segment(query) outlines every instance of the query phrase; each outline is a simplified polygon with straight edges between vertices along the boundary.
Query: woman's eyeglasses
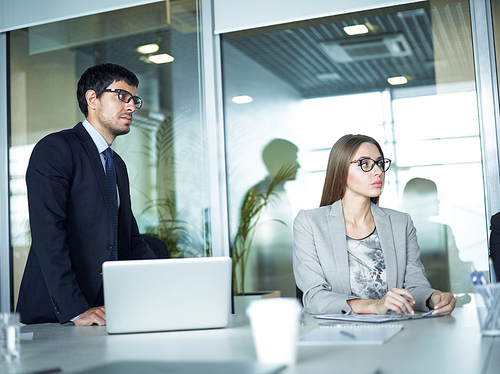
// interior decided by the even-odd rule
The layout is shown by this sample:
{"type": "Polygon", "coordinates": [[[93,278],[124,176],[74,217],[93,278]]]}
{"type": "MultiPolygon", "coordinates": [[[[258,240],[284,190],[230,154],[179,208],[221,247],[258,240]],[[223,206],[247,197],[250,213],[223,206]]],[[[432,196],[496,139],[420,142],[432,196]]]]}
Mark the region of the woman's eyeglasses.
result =
{"type": "Polygon", "coordinates": [[[119,89],[104,89],[103,92],[110,92],[117,93],[118,97],[118,99],[122,101],[122,102],[129,103],[131,99],[132,99],[137,110],[141,108],[143,104],[143,100],[138,96],[133,96],[132,94],[125,90],[119,89]]]}
{"type": "Polygon", "coordinates": [[[360,158],[362,159],[355,160],[350,163],[358,163],[358,165],[361,169],[362,171],[366,172],[370,172],[374,167],[376,164],[381,170],[381,171],[385,173],[390,167],[392,161],[390,159],[386,158],[381,158],[377,160],[374,160],[370,158],[360,158]]]}

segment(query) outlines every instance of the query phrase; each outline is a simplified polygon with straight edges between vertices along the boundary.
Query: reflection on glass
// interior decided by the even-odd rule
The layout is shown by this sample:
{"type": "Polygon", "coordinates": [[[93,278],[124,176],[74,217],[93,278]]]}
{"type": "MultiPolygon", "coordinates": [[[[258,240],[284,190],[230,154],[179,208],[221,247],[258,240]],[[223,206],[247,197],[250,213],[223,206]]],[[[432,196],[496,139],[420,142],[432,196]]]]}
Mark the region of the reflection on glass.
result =
{"type": "MultiPolygon", "coordinates": [[[[238,231],[241,203],[251,186],[258,186],[269,174],[265,162],[258,162],[261,150],[275,138],[287,139],[297,147],[301,166],[295,179],[282,184],[287,208],[280,208],[269,217],[279,217],[287,226],[274,221],[264,224],[264,214],[257,227],[247,272],[246,291],[263,291],[273,286],[288,295],[293,291],[293,275],[289,274],[287,279],[275,270],[278,262],[284,271],[292,249],[289,225],[299,210],[318,207],[329,150],[336,140],[347,133],[367,134],[379,140],[386,156],[394,161],[386,176],[385,190],[380,206],[399,209],[405,185],[415,177],[434,181],[442,195],[438,210],[436,203],[427,208],[433,212],[415,213],[421,223],[418,234],[427,256],[436,256],[436,272],[428,260],[428,274],[435,273],[435,286],[460,294],[470,292],[467,280],[470,262],[479,270],[487,270],[487,252],[484,195],[470,24],[468,1],[443,1],[439,0],[372,10],[226,34],[222,36],[225,128],[227,153],[230,232],[233,240],[238,231]],[[343,31],[344,25],[369,24],[368,33],[350,36],[343,31]],[[253,97],[252,103],[237,106],[230,99],[242,95],[253,97]],[[407,84],[391,86],[386,79],[404,75],[407,84]]],[[[421,205],[430,204],[423,192],[415,200],[422,198],[421,205]]]]}
{"type": "Polygon", "coordinates": [[[423,178],[414,178],[407,182],[404,188],[401,205],[401,210],[410,214],[414,222],[421,251],[421,260],[425,268],[427,277],[433,288],[441,290],[450,290],[455,294],[472,292],[472,287],[468,274],[471,268],[471,262],[463,262],[460,258],[454,235],[451,226],[434,221],[439,214],[439,203],[437,185],[431,180],[423,178]]]}
{"type": "Polygon", "coordinates": [[[248,290],[280,291],[280,295],[291,297],[295,295],[295,288],[292,273],[292,256],[289,250],[291,243],[292,211],[290,201],[284,187],[287,182],[295,180],[300,166],[297,159],[298,148],[292,143],[283,139],[273,139],[263,148],[262,159],[268,172],[266,177],[248,190],[244,197],[240,211],[238,230],[233,244],[232,255],[235,262],[235,289],[237,294],[243,294],[248,290]],[[252,270],[247,273],[247,268],[252,270]]]}
{"type": "Polygon", "coordinates": [[[24,175],[33,145],[46,134],[70,127],[83,120],[77,104],[75,92],[78,79],[87,67],[104,62],[116,63],[131,69],[139,78],[138,94],[144,101],[142,108],[135,113],[130,135],[116,141],[113,146],[126,162],[130,178],[133,209],[141,231],[160,238],[167,242],[171,257],[210,255],[210,238],[206,213],[209,209],[206,187],[204,128],[200,120],[199,82],[196,1],[171,1],[171,24],[167,23],[165,2],[157,3],[32,27],[10,33],[11,146],[10,151],[12,240],[14,248],[14,292],[15,298],[30,244],[30,238],[24,175]],[[167,53],[175,58],[172,62],[156,65],[147,59],[152,54],[167,53]],[[155,51],[136,50],[141,46],[155,44],[155,51]]]}

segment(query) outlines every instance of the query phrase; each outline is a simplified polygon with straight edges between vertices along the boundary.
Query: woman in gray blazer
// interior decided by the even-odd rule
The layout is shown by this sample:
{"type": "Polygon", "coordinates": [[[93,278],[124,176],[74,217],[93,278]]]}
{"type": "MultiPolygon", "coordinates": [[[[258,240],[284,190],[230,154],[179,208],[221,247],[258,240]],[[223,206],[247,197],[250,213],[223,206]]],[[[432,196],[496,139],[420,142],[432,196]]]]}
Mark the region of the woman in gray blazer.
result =
{"type": "Polygon", "coordinates": [[[452,293],[434,290],[426,278],[424,269],[420,261],[420,251],[413,222],[408,214],[378,207],[378,200],[383,188],[385,172],[389,169],[391,161],[383,156],[382,148],[373,138],[362,135],[347,135],[335,142],[330,154],[320,208],[300,211],[294,222],[293,270],[297,286],[303,293],[303,303],[306,311],[312,314],[343,313],[369,313],[384,314],[390,311],[401,313],[411,313],[415,310],[425,311],[433,309],[434,313],[448,315],[453,311],[456,301],[452,293]]]}

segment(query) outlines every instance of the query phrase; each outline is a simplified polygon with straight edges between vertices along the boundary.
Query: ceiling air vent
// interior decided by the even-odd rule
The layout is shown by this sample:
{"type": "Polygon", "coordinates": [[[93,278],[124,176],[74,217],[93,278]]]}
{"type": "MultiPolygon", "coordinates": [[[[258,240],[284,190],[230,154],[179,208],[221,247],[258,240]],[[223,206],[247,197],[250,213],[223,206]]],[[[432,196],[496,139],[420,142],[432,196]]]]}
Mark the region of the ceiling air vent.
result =
{"type": "Polygon", "coordinates": [[[329,57],[338,62],[347,62],[385,58],[403,57],[412,55],[412,51],[404,35],[402,34],[387,34],[385,35],[378,35],[369,37],[365,36],[348,39],[340,41],[326,42],[319,43],[329,57]]]}

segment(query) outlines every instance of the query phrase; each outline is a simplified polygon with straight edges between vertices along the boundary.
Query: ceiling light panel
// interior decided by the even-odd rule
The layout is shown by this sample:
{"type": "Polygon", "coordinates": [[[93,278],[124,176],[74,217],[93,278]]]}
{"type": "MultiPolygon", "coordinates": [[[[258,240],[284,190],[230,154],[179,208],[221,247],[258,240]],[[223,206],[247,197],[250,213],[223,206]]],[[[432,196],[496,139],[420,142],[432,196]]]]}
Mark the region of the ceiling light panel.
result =
{"type": "Polygon", "coordinates": [[[365,34],[369,32],[369,30],[367,26],[363,24],[359,24],[361,25],[355,25],[347,26],[343,28],[344,32],[349,35],[354,35],[365,34]]]}
{"type": "Polygon", "coordinates": [[[152,55],[148,57],[149,60],[154,63],[159,64],[168,63],[174,61],[174,57],[171,56],[165,53],[162,54],[152,55]]]}
{"type": "Polygon", "coordinates": [[[253,100],[253,98],[247,95],[240,95],[242,96],[237,96],[232,98],[232,101],[237,104],[244,104],[251,103],[253,100]]]}
{"type": "Polygon", "coordinates": [[[387,80],[387,82],[391,85],[402,85],[407,83],[408,81],[408,79],[404,76],[397,76],[393,77],[389,77],[387,80]]]}
{"type": "Polygon", "coordinates": [[[146,44],[148,45],[143,45],[137,48],[137,51],[142,54],[148,54],[157,52],[159,49],[159,45],[157,44],[146,44]]]}

